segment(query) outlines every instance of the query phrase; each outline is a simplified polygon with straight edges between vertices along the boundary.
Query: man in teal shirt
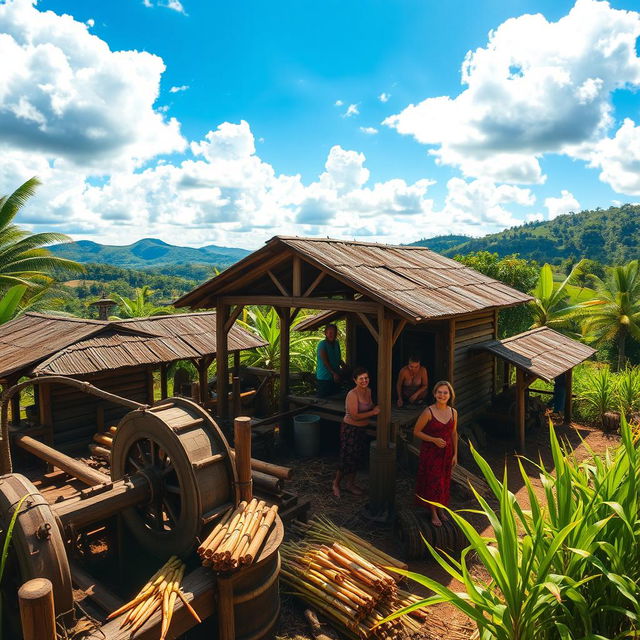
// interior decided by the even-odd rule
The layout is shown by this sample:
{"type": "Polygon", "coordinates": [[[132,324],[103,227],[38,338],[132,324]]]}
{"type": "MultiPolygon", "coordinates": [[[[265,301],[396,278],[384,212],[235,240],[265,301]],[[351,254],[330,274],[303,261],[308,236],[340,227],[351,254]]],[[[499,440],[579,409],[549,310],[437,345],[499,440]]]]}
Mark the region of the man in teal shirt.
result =
{"type": "Polygon", "coordinates": [[[337,326],[334,324],[329,324],[324,328],[325,339],[319,342],[317,348],[317,367],[316,371],[317,387],[317,396],[322,398],[333,395],[339,391],[341,379],[340,370],[344,363],[341,357],[340,345],[337,339],[337,326]]]}

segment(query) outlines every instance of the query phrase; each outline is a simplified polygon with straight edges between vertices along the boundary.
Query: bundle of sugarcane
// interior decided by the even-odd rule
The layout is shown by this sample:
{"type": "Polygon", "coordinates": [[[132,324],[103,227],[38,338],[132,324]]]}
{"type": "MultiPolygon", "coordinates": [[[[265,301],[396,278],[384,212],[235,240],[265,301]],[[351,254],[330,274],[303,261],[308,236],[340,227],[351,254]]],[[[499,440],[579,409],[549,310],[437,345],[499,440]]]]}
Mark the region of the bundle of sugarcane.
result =
{"type": "Polygon", "coordinates": [[[354,552],[337,543],[330,546],[314,543],[286,543],[280,548],[282,560],[281,578],[293,588],[296,595],[319,609],[337,626],[338,630],[353,637],[366,638],[399,638],[407,634],[420,631],[420,620],[424,619],[424,613],[420,612],[412,618],[408,616],[389,622],[379,624],[388,615],[409,603],[418,602],[418,598],[406,592],[399,592],[392,577],[354,552]]]}
{"type": "Polygon", "coordinates": [[[188,610],[198,623],[202,622],[182,592],[180,585],[185,569],[185,565],[176,556],[172,556],[155,575],[151,577],[147,583],[132,600],[109,615],[107,619],[112,619],[126,613],[120,625],[121,629],[127,627],[132,637],[157,610],[161,609],[162,619],[160,640],[164,640],[168,632],[176,601],[180,598],[188,610]]]}
{"type": "MultiPolygon", "coordinates": [[[[304,535],[306,540],[326,544],[337,542],[358,554],[379,568],[391,567],[408,570],[407,564],[385,553],[349,530],[335,524],[326,517],[318,516],[306,524],[298,522],[293,523],[294,528],[304,535]]],[[[397,583],[404,578],[398,574],[392,575],[397,583]]]]}
{"type": "Polygon", "coordinates": [[[254,498],[249,503],[241,501],[235,509],[229,509],[212,531],[202,542],[197,550],[202,560],[203,566],[210,567],[216,571],[229,571],[236,570],[241,567],[251,565],[256,558],[275,520],[278,509],[277,505],[267,506],[264,501],[254,498]]]}

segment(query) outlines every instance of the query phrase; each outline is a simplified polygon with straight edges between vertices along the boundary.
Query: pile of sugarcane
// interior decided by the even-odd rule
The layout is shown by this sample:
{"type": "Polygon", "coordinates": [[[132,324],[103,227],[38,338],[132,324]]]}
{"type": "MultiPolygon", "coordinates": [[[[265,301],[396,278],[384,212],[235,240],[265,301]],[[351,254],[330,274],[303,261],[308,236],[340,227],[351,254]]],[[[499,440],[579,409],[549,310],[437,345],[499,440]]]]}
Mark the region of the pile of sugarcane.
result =
{"type": "MultiPolygon", "coordinates": [[[[337,542],[360,555],[371,563],[379,567],[392,567],[404,570],[408,570],[408,565],[385,553],[349,530],[334,523],[326,517],[318,516],[308,523],[295,522],[292,526],[310,542],[316,542],[322,544],[330,544],[337,542]]],[[[400,574],[392,574],[397,582],[404,580],[400,574]]]]}
{"type": "Polygon", "coordinates": [[[91,455],[110,461],[113,439],[117,432],[117,426],[111,426],[104,432],[96,432],[93,437],[94,442],[89,445],[91,455]]]}
{"type": "Polygon", "coordinates": [[[235,509],[229,509],[207,537],[202,542],[197,550],[202,560],[202,565],[221,572],[233,571],[252,564],[256,558],[275,520],[278,510],[277,505],[267,506],[264,501],[254,498],[249,503],[241,501],[235,509]]]}
{"type": "Polygon", "coordinates": [[[399,589],[393,577],[382,569],[340,543],[324,544],[304,542],[298,544],[290,542],[282,545],[280,550],[282,559],[281,579],[291,587],[296,595],[319,610],[343,633],[355,638],[379,638],[390,640],[403,637],[408,634],[420,632],[421,624],[426,618],[424,611],[416,610],[410,615],[388,622],[382,622],[385,618],[404,606],[420,601],[419,597],[399,589]]]}
{"type": "Polygon", "coordinates": [[[132,600],[109,615],[108,620],[115,618],[126,613],[120,625],[121,629],[127,627],[131,637],[137,632],[157,610],[161,609],[162,619],[160,640],[164,640],[168,632],[176,601],[180,598],[188,610],[198,623],[202,621],[185,597],[181,590],[181,581],[185,571],[185,565],[176,556],[172,556],[163,566],[147,583],[132,600]]]}

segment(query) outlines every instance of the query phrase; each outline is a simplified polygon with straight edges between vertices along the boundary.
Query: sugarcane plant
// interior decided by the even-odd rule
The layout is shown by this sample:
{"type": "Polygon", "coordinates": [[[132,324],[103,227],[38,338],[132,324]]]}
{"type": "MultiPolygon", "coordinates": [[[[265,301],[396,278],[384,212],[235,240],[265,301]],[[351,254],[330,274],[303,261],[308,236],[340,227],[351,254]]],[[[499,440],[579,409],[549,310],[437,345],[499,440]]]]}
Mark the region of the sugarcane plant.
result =
{"type": "Polygon", "coordinates": [[[508,488],[506,474],[501,482],[484,459],[472,448],[473,455],[493,493],[498,509],[474,490],[479,514],[485,515],[493,534],[485,537],[477,532],[461,513],[446,509],[470,544],[457,559],[434,548],[425,540],[432,556],[450,576],[464,585],[465,591],[459,593],[426,576],[394,568],[389,569],[407,576],[433,591],[433,595],[395,612],[388,620],[410,613],[413,609],[448,601],[464,613],[476,624],[480,640],[598,640],[638,637],[640,614],[640,459],[637,437],[623,416],[621,422],[622,444],[600,456],[590,451],[586,459],[579,461],[568,445],[561,445],[551,424],[550,438],[554,469],[548,469],[541,461],[535,464],[544,490],[544,500],[538,497],[521,459],[518,463],[531,506],[525,510],[508,488]],[[470,572],[471,556],[476,556],[490,577],[487,581],[477,580],[470,572]]]}

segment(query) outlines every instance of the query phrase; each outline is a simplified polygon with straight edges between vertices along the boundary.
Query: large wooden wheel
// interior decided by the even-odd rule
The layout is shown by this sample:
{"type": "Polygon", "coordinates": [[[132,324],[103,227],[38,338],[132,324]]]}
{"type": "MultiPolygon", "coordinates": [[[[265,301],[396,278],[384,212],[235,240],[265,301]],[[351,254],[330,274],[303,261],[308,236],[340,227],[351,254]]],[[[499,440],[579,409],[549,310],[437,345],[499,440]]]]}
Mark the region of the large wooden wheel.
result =
{"type": "Polygon", "coordinates": [[[15,589],[5,584],[3,590],[5,594],[17,594],[17,588],[26,581],[35,578],[49,578],[53,586],[55,612],[57,616],[62,616],[67,625],[74,619],[71,575],[64,543],[58,522],[50,506],[34,485],[24,475],[12,473],[0,477],[0,514],[2,531],[6,532],[15,510],[23,497],[28,496],[22,505],[16,520],[12,535],[9,560],[5,572],[4,580],[12,580],[16,582],[15,589]]]}
{"type": "Polygon", "coordinates": [[[138,472],[146,475],[152,487],[152,496],[149,502],[127,509],[123,515],[131,531],[146,548],[160,556],[165,556],[169,553],[186,553],[191,549],[204,522],[224,504],[235,502],[236,475],[226,440],[215,422],[207,412],[190,400],[174,397],[159,402],[149,410],[136,410],[126,415],[119,424],[113,443],[111,463],[111,474],[113,481],[138,472]]]}

